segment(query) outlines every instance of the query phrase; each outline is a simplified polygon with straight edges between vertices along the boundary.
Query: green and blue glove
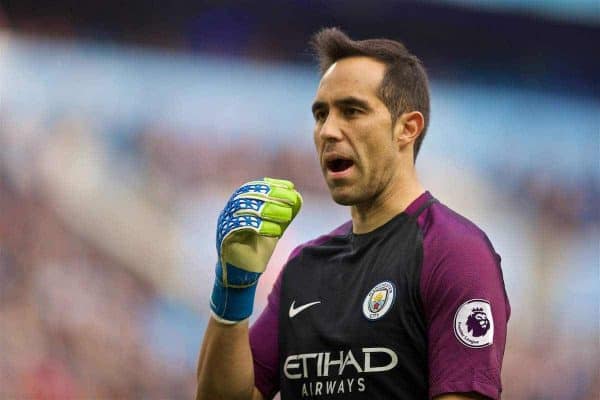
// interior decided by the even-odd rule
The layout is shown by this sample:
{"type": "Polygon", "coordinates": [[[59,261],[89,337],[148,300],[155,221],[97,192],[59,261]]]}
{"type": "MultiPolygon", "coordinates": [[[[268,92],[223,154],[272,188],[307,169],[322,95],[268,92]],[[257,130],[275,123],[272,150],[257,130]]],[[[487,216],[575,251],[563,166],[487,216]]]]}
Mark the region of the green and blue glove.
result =
{"type": "Polygon", "coordinates": [[[251,316],[258,279],[265,269],[279,239],[301,208],[302,198],[291,181],[268,178],[245,183],[232,195],[218,218],[216,241],[218,260],[216,267],[216,278],[211,297],[211,309],[216,319],[223,323],[237,323],[251,316]]]}

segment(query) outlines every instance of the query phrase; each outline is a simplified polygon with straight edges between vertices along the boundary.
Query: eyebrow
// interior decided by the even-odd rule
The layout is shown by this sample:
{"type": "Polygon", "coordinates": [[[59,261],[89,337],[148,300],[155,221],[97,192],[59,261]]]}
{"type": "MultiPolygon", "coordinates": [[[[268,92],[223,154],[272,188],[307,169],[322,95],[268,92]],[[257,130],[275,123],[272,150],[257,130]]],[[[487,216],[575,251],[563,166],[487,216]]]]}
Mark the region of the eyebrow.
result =
{"type": "MultiPolygon", "coordinates": [[[[352,106],[362,108],[368,111],[372,110],[371,106],[364,100],[357,98],[353,96],[349,96],[333,101],[334,105],[339,108],[352,106]]],[[[318,110],[322,109],[327,107],[327,103],[322,101],[315,101],[312,106],[312,110],[313,114],[318,110]]]]}

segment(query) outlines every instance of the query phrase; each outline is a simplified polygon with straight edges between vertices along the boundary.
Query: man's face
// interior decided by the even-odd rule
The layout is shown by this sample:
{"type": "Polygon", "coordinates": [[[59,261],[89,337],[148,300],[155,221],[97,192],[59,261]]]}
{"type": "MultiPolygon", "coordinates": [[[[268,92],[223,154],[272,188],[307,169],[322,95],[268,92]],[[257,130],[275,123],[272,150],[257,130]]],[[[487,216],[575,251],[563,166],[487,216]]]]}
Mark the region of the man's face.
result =
{"type": "Polygon", "coordinates": [[[351,57],[342,59],[331,66],[321,79],[313,106],[313,114],[315,118],[314,139],[322,171],[333,198],[337,203],[345,205],[360,205],[376,199],[386,188],[397,172],[399,155],[392,135],[392,118],[387,108],[377,95],[385,70],[385,64],[367,57],[351,57]]]}

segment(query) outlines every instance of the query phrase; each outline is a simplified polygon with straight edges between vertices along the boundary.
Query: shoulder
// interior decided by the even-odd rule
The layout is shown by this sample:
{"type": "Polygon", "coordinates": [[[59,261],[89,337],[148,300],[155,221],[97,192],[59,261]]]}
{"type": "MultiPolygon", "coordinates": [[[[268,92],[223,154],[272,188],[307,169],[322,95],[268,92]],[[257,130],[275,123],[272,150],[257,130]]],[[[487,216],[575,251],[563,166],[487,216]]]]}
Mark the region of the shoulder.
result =
{"type": "Polygon", "coordinates": [[[434,203],[420,219],[419,224],[423,234],[423,256],[420,286],[423,297],[426,302],[438,296],[440,292],[448,293],[454,288],[461,297],[471,290],[486,292],[490,285],[503,287],[503,279],[500,265],[501,257],[497,254],[485,232],[470,220],[440,203],[434,203]]]}
{"type": "Polygon", "coordinates": [[[431,205],[427,211],[419,219],[419,223],[423,236],[423,243],[426,254],[433,258],[440,259],[452,256],[472,254],[487,255],[497,256],[493,247],[486,233],[478,226],[473,222],[440,202],[436,202],[431,205]]]}
{"type": "Polygon", "coordinates": [[[310,248],[321,246],[325,244],[338,237],[347,235],[350,231],[352,226],[352,221],[348,221],[329,232],[311,240],[301,244],[294,249],[290,254],[288,259],[288,263],[292,260],[300,256],[303,251],[310,248]]]}

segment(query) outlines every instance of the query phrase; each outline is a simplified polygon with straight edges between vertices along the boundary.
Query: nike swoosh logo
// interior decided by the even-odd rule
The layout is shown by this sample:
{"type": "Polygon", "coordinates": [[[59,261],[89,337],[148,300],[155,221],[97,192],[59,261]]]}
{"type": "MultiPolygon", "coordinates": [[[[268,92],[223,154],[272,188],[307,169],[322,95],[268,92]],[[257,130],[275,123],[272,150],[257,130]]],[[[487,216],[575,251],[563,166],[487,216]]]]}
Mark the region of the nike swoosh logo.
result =
{"type": "Polygon", "coordinates": [[[320,303],[322,302],[318,301],[317,301],[305,304],[296,308],[295,307],[295,300],[294,300],[291,305],[289,311],[289,317],[292,318],[296,316],[296,315],[310,307],[311,307],[320,303]]]}

